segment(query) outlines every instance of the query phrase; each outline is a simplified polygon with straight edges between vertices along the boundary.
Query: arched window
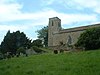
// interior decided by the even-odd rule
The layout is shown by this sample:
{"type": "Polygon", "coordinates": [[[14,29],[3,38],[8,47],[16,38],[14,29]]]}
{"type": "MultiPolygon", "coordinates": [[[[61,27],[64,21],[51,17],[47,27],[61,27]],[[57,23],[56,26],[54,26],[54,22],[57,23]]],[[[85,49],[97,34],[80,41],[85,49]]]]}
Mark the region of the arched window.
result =
{"type": "Polygon", "coordinates": [[[72,39],[70,35],[69,35],[67,40],[67,44],[70,45],[72,44],[72,39]]]}

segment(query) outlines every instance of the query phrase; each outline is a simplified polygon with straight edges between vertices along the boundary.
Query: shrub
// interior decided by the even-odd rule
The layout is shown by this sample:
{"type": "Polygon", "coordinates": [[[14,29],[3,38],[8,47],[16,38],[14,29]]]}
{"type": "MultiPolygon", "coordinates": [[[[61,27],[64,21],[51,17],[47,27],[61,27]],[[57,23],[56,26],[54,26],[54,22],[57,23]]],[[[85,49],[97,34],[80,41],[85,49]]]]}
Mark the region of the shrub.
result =
{"type": "Polygon", "coordinates": [[[4,59],[3,58],[3,54],[1,52],[0,54],[0,60],[4,59]]]}
{"type": "Polygon", "coordinates": [[[35,52],[39,53],[46,52],[36,46],[33,46],[32,48],[35,52]]]}
{"type": "Polygon", "coordinates": [[[26,52],[25,53],[25,48],[23,47],[19,47],[21,48],[18,48],[17,52],[18,54],[22,53],[25,54],[26,52]]]}
{"type": "Polygon", "coordinates": [[[43,47],[42,40],[38,39],[37,39],[32,42],[32,46],[43,47]]]}
{"type": "Polygon", "coordinates": [[[54,54],[58,54],[58,51],[56,50],[54,50],[54,54]]]}
{"type": "Polygon", "coordinates": [[[60,52],[61,53],[63,53],[65,51],[61,49],[60,52]]]}
{"type": "Polygon", "coordinates": [[[100,48],[100,27],[94,27],[96,28],[91,28],[86,30],[86,31],[81,34],[76,44],[75,45],[75,46],[80,47],[86,48],[84,49],[87,50],[96,49],[100,48]]]}

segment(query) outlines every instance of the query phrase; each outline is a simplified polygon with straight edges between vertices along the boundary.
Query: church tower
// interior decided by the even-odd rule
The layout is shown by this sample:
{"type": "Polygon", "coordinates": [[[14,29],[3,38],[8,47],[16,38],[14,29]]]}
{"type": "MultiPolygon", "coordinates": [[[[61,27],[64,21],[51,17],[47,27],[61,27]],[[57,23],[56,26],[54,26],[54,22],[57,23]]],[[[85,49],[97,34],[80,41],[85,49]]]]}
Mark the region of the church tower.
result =
{"type": "Polygon", "coordinates": [[[48,31],[48,46],[51,47],[53,46],[53,39],[55,34],[59,33],[59,32],[61,29],[61,20],[57,17],[52,17],[54,18],[49,18],[49,22],[48,31]]]}

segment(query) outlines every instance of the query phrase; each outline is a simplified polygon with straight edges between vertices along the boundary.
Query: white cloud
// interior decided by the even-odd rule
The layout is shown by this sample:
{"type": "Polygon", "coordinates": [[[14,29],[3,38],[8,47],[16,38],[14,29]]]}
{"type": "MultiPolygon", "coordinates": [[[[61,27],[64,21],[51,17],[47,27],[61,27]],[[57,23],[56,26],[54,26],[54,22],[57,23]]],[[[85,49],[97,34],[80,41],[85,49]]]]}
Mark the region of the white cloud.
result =
{"type": "Polygon", "coordinates": [[[16,0],[0,0],[0,22],[2,22],[6,21],[4,22],[9,21],[15,19],[15,14],[17,17],[17,14],[21,14],[20,8],[21,10],[22,6],[22,5],[17,3],[17,2],[14,1],[16,0]]]}
{"type": "Polygon", "coordinates": [[[100,8],[95,8],[95,12],[100,14],[100,8]]]}
{"type": "Polygon", "coordinates": [[[82,9],[81,10],[85,8],[86,10],[86,8],[90,8],[92,10],[97,13],[100,13],[100,0],[72,0],[66,1],[68,0],[62,0],[61,3],[66,7],[70,7],[76,9],[80,9],[78,10],[82,9]]]}
{"type": "Polygon", "coordinates": [[[91,7],[89,8],[93,7],[96,7],[98,4],[98,0],[73,0],[74,5],[76,3],[81,6],[84,7],[91,7]]]}
{"type": "Polygon", "coordinates": [[[96,16],[97,18],[96,14],[80,14],[82,13],[78,14],[74,14],[60,13],[53,10],[48,10],[46,11],[42,11],[37,13],[27,14],[27,17],[24,13],[23,17],[24,15],[24,18],[22,17],[24,19],[33,19],[34,26],[35,25],[47,25],[48,23],[48,18],[55,17],[55,16],[59,17],[62,21],[62,24],[70,24],[74,22],[82,22],[89,21],[93,22],[97,21],[97,20],[96,16]]]}
{"type": "Polygon", "coordinates": [[[100,0],[87,0],[89,1],[85,0],[82,2],[79,3],[83,5],[81,6],[87,7],[93,10],[94,12],[99,13],[100,13],[100,0]]]}
{"type": "MultiPolygon", "coordinates": [[[[34,27],[36,25],[48,25],[48,18],[55,17],[55,16],[59,17],[62,21],[62,25],[63,24],[69,25],[74,23],[77,22],[81,23],[82,22],[90,22],[94,23],[97,22],[97,16],[96,14],[92,14],[76,13],[71,14],[67,13],[64,13],[58,12],[54,10],[49,8],[47,10],[47,7],[44,11],[44,9],[41,11],[29,13],[22,12],[21,10],[24,8],[22,4],[17,3],[16,0],[0,0],[0,23],[4,23],[8,24],[6,23],[16,21],[21,21],[26,22],[23,20],[30,20],[34,21],[32,22],[27,25],[23,25],[19,26],[20,25],[16,25],[12,24],[14,25],[7,24],[9,25],[4,25],[0,24],[0,31],[6,31],[10,30],[12,31],[21,30],[25,31],[23,30],[29,30],[29,29],[34,27]]],[[[50,5],[55,2],[58,2],[64,5],[68,5],[69,3],[69,7],[71,5],[72,7],[80,9],[85,8],[92,8],[95,12],[100,13],[100,1],[98,0],[60,0],[62,1],[54,0],[44,0],[44,3],[47,3],[47,5],[50,5]]]]}
{"type": "MultiPolygon", "coordinates": [[[[23,8],[22,6],[24,5],[19,4],[13,0],[1,0],[0,3],[0,22],[7,22],[11,21],[24,20],[33,20],[33,25],[47,25],[48,23],[48,18],[54,17],[57,16],[60,18],[61,18],[62,22],[62,24],[70,24],[74,22],[79,22],[90,21],[94,22],[97,20],[96,16],[97,18],[96,14],[84,14],[78,13],[80,14],[74,14],[60,13],[55,11],[51,9],[50,9],[43,11],[36,12],[30,13],[25,13],[21,12],[22,7],[23,8]],[[11,1],[11,3],[8,2],[11,1]]],[[[67,2],[73,3],[72,4],[72,5],[77,4],[77,6],[86,7],[90,7],[92,8],[97,7],[99,6],[97,0],[87,0],[89,1],[83,0],[72,0],[67,2]]],[[[11,29],[15,29],[15,28],[16,27],[16,29],[19,29],[20,29],[20,28],[16,26],[11,26],[7,26],[3,25],[1,26],[8,29],[10,28],[11,29]]],[[[49,2],[46,4],[51,4],[55,1],[53,0],[51,0],[49,1],[45,0],[44,2],[49,2]]],[[[100,9],[96,8],[95,10],[96,12],[100,12],[100,9]]],[[[67,1],[64,0],[61,0],[66,4],[67,1]]],[[[4,30],[3,28],[1,29],[4,30]]]]}
{"type": "MultiPolygon", "coordinates": [[[[9,4],[9,0],[2,0],[1,1],[0,10],[3,10],[1,11],[0,12],[0,22],[7,22],[11,21],[24,20],[33,20],[35,26],[36,25],[47,25],[48,23],[48,18],[56,16],[60,17],[62,20],[62,24],[70,24],[71,22],[75,22],[75,21],[79,22],[84,21],[95,21],[96,19],[96,15],[94,14],[80,14],[82,13],[78,14],[74,14],[60,13],[55,11],[51,9],[43,11],[36,12],[34,13],[35,12],[31,13],[25,13],[21,12],[22,6],[24,5],[19,4],[13,0],[10,0],[12,2],[10,3],[9,4]]],[[[95,3],[95,4],[91,6],[96,6],[97,3],[93,0],[91,1],[87,1],[86,5],[85,2],[87,0],[82,1],[84,0],[73,0],[73,2],[75,2],[83,6],[83,5],[89,7],[90,7],[91,4],[89,4],[89,2],[92,3],[92,4],[95,3]]],[[[49,4],[53,2],[55,0],[51,0],[47,2],[49,2],[49,4]]],[[[66,1],[64,0],[63,0],[64,2],[66,1]]],[[[44,0],[46,1],[48,0],[44,0]]],[[[98,11],[99,13],[99,10],[98,11]]]]}
{"type": "Polygon", "coordinates": [[[96,15],[94,14],[88,14],[90,15],[86,14],[72,14],[60,13],[53,10],[49,10],[47,11],[43,11],[35,13],[30,13],[22,14],[14,15],[11,17],[10,18],[11,15],[6,17],[6,18],[3,19],[5,20],[1,19],[1,21],[8,21],[21,20],[33,20],[34,25],[47,25],[48,23],[48,18],[54,17],[57,16],[62,19],[62,24],[70,24],[72,22],[79,21],[77,22],[86,21],[96,21],[97,19],[96,20],[96,15]]]}
{"type": "Polygon", "coordinates": [[[70,24],[74,22],[81,22],[88,21],[95,22],[97,19],[95,14],[80,14],[82,13],[78,14],[71,14],[61,13],[51,10],[47,11],[46,11],[42,13],[39,18],[41,19],[38,21],[42,21],[39,23],[43,23],[44,21],[44,25],[46,23],[47,25],[48,19],[49,18],[56,16],[58,17],[62,20],[62,24],[70,24]],[[43,18],[41,15],[44,15],[43,18]]]}
{"type": "Polygon", "coordinates": [[[28,28],[28,26],[22,25],[18,26],[20,25],[13,26],[15,25],[0,25],[0,31],[6,31],[10,30],[11,31],[23,30],[27,30],[28,28]]]}
{"type": "Polygon", "coordinates": [[[0,14],[16,14],[20,13],[20,9],[22,8],[22,5],[17,3],[15,0],[0,0],[0,14]]]}
{"type": "Polygon", "coordinates": [[[81,10],[85,8],[89,8],[95,12],[98,13],[100,13],[100,0],[58,0],[60,1],[56,0],[40,0],[42,1],[42,5],[44,5],[44,6],[53,4],[54,5],[57,3],[59,3],[59,6],[62,5],[66,8],[70,8],[77,9],[81,10]]]}
{"type": "Polygon", "coordinates": [[[53,4],[53,2],[57,1],[55,0],[40,0],[43,2],[41,3],[44,7],[44,5],[49,5],[53,4]]]}
{"type": "Polygon", "coordinates": [[[62,20],[62,23],[65,24],[71,24],[77,22],[77,23],[80,22],[80,23],[83,22],[90,22],[88,21],[93,22],[95,22],[97,19],[95,14],[88,15],[86,14],[66,14],[68,15],[61,14],[60,16],[62,20]]]}

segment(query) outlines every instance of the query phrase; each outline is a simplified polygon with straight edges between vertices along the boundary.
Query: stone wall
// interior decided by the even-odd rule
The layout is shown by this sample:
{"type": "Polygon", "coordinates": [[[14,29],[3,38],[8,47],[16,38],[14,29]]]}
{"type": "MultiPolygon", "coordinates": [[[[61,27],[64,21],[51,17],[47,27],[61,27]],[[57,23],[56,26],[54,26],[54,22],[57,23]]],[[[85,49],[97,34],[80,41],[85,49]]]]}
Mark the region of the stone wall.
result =
{"type": "Polygon", "coordinates": [[[73,28],[65,29],[61,29],[61,25],[58,25],[59,21],[60,23],[61,21],[59,18],[56,17],[49,19],[49,30],[48,34],[49,32],[48,39],[48,46],[54,48],[55,49],[59,49],[62,42],[64,46],[65,45],[67,48],[67,45],[74,45],[77,41],[81,33],[83,33],[86,29],[94,27],[99,27],[100,25],[100,24],[97,24],[85,26],[73,28]],[[50,23],[53,22],[53,25],[50,23]]]}

